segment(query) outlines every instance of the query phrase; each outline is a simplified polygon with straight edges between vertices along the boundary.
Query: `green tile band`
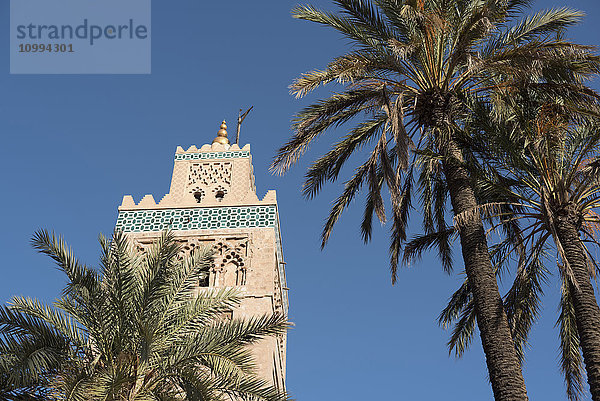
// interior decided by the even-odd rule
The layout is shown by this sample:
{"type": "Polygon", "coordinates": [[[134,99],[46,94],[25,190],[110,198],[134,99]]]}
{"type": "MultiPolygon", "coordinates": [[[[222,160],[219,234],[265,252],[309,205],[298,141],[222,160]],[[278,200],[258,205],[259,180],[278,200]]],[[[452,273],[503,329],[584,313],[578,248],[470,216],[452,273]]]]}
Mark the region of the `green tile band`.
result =
{"type": "Polygon", "coordinates": [[[127,232],[154,232],[170,229],[176,231],[185,230],[235,228],[277,227],[277,215],[276,206],[225,207],[182,209],[120,211],[115,228],[127,232]]]}
{"type": "Polygon", "coordinates": [[[184,160],[197,160],[220,159],[247,158],[251,155],[249,151],[225,151],[223,152],[205,152],[193,153],[175,154],[175,161],[184,160]]]}

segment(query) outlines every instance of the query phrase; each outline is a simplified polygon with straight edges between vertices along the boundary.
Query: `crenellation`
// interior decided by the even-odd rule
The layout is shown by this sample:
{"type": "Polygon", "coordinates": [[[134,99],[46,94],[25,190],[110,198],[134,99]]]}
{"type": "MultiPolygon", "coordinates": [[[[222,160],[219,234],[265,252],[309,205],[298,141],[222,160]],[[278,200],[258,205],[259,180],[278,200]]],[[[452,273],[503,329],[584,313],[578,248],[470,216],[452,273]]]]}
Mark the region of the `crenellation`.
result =
{"type": "Polygon", "coordinates": [[[135,207],[136,205],[136,204],[132,196],[130,195],[125,195],[123,198],[120,208],[126,208],[135,207]]]}
{"type": "Polygon", "coordinates": [[[199,148],[195,145],[190,145],[186,151],[182,146],[176,146],[176,154],[199,153],[214,152],[212,151],[223,152],[230,152],[239,151],[250,152],[250,144],[245,144],[242,148],[237,144],[227,144],[214,143],[210,144],[204,144],[199,148]]]}
{"type": "Polygon", "coordinates": [[[274,190],[269,190],[262,199],[262,202],[266,203],[275,204],[277,203],[276,198],[276,191],[274,190]]]}
{"type": "Polygon", "coordinates": [[[156,206],[156,203],[154,199],[152,194],[146,194],[139,203],[138,206],[145,208],[151,208],[156,206]]]}

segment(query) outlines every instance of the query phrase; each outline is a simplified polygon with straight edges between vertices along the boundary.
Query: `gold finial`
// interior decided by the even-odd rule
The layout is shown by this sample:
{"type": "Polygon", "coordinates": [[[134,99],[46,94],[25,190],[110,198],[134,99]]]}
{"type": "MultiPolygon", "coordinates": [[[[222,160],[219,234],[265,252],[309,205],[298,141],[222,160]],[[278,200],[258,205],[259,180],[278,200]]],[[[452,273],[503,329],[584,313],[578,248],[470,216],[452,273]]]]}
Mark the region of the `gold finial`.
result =
{"type": "Polygon", "coordinates": [[[225,144],[229,144],[229,141],[227,137],[227,126],[225,121],[224,119],[217,134],[217,136],[213,141],[213,143],[219,143],[225,145],[225,144]]]}

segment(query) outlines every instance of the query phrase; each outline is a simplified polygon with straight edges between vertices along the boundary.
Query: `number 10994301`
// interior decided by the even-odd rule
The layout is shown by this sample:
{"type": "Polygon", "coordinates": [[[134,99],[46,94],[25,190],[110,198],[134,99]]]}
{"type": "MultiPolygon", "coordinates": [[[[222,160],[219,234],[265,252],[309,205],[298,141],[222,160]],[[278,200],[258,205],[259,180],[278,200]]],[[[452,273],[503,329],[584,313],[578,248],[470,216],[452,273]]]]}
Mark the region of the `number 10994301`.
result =
{"type": "Polygon", "coordinates": [[[52,52],[57,53],[70,53],[74,52],[72,44],[31,44],[27,43],[25,44],[19,44],[19,53],[43,53],[45,52],[50,53],[52,52]]]}

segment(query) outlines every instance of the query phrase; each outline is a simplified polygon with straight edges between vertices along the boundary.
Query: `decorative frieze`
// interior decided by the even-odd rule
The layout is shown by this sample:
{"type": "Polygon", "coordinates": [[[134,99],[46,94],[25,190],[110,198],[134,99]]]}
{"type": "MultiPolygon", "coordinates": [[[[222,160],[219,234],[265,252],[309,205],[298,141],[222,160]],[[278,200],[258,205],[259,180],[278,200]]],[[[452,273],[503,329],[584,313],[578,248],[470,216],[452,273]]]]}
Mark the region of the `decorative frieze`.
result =
{"type": "Polygon", "coordinates": [[[191,230],[236,228],[251,228],[272,227],[278,230],[276,205],[262,206],[224,207],[176,209],[140,210],[120,211],[115,228],[127,232],[158,232],[166,230],[178,231],[183,230],[191,230]]]}
{"type": "Polygon", "coordinates": [[[210,152],[188,153],[179,153],[175,155],[175,161],[186,160],[209,160],[222,159],[245,158],[250,158],[250,152],[241,150],[241,151],[210,152]]]}

